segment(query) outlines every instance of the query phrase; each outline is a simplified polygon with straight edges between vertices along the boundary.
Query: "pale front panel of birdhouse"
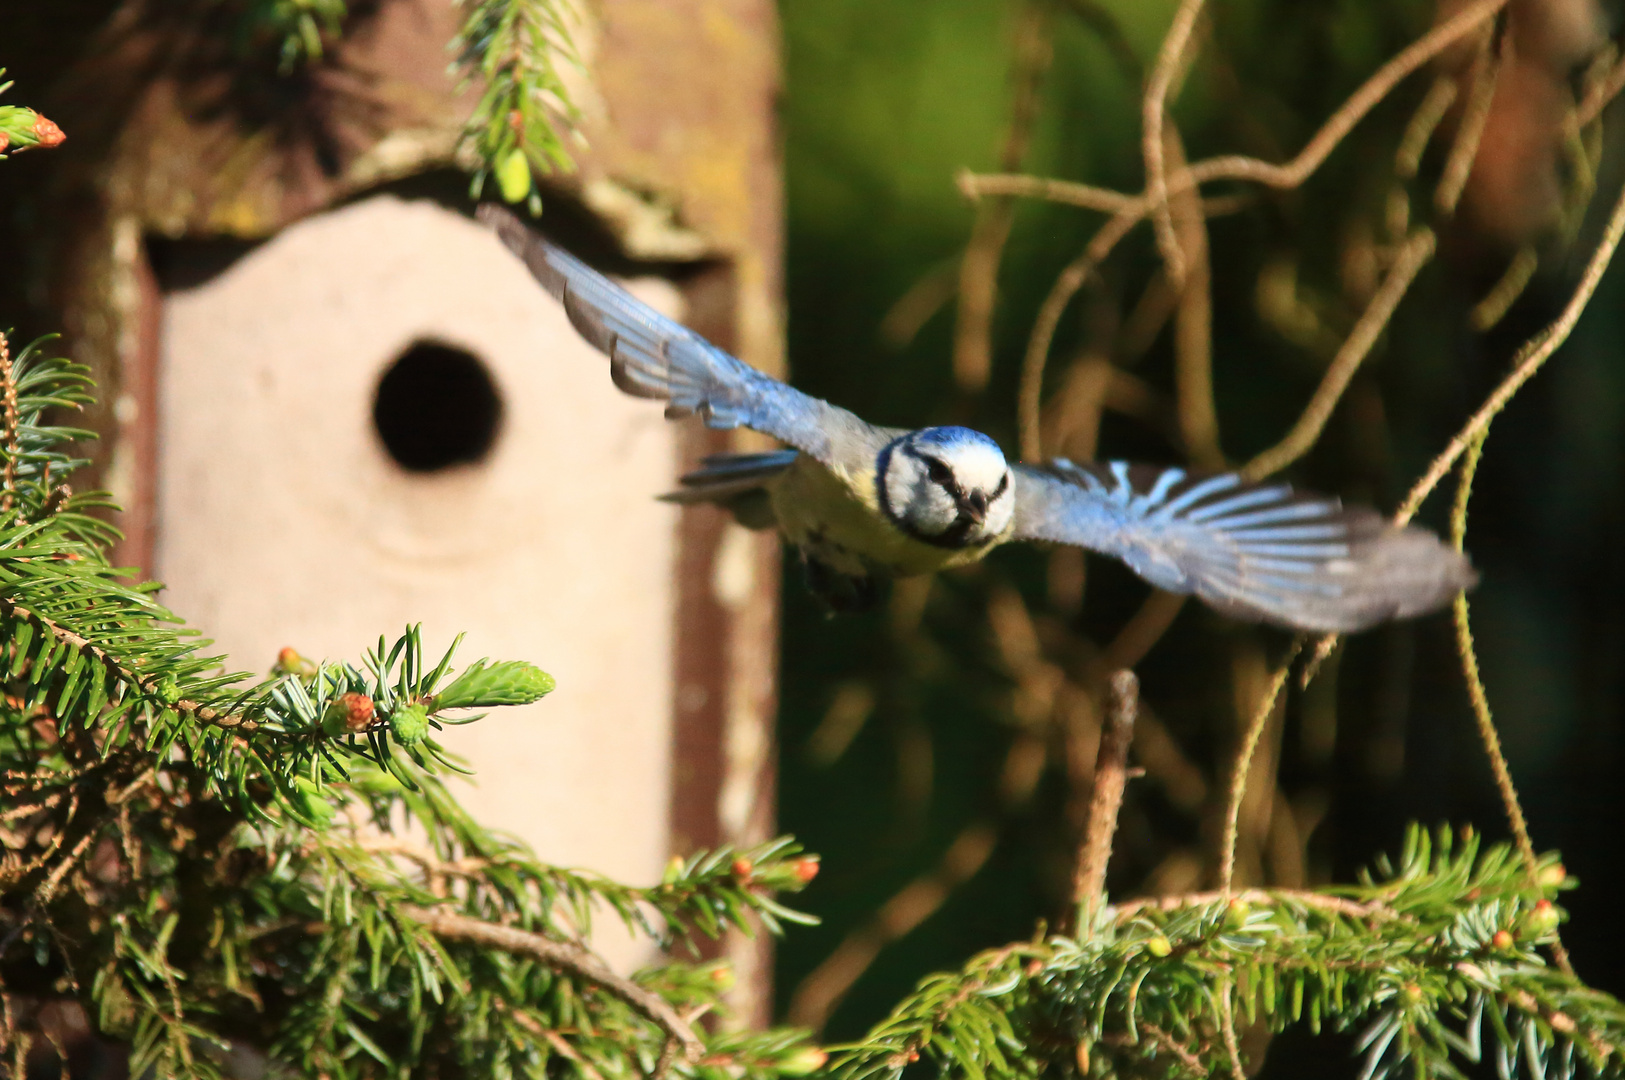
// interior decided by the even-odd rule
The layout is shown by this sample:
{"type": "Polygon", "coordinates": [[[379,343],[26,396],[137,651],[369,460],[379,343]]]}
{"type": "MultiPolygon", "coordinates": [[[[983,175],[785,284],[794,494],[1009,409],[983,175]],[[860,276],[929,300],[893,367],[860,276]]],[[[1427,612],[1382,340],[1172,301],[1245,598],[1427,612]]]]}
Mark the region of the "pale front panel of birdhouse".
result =
{"type": "MultiPolygon", "coordinates": [[[[484,228],[436,204],[381,196],[295,224],[205,283],[166,297],[162,341],[157,567],[166,602],[189,615],[238,665],[265,671],[285,645],[309,657],[359,659],[363,646],[421,620],[431,652],[467,630],[460,657],[530,659],[557,677],[557,692],[534,706],[497,710],[483,722],[445,732],[441,740],[478,770],[464,803],[483,821],[520,835],[547,861],[590,868],[631,882],[657,881],[669,850],[675,510],[653,497],[672,486],[676,439],[658,404],[624,397],[612,386],[606,361],[577,337],[563,311],[484,228]],[[393,459],[374,423],[375,398],[387,369],[417,343],[478,357],[500,398],[501,421],[483,459],[428,472],[409,472],[393,459]]],[[[663,281],[636,286],[641,297],[674,314],[679,294],[663,281]]]]}

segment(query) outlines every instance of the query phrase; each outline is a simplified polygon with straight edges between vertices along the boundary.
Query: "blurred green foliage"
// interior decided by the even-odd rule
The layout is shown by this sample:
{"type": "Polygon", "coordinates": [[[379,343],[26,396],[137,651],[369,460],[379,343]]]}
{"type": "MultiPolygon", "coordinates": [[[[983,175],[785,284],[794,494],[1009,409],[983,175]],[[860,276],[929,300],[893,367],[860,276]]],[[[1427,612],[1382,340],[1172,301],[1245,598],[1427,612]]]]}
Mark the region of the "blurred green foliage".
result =
{"type": "MultiPolygon", "coordinates": [[[[827,858],[807,901],[825,923],[782,944],[778,974],[781,1008],[829,954],[910,883],[931,882],[955,837],[979,819],[993,823],[999,841],[986,863],[916,930],[884,948],[833,1016],[829,1034],[845,1038],[871,1023],[923,974],[1029,932],[1033,919],[1058,913],[1070,850],[1065,769],[1053,744],[1032,800],[1000,809],[1000,772],[1022,733],[986,618],[990,596],[1006,585],[1085,640],[1109,641],[1145,593],[1115,568],[1092,560],[1082,612],[1050,608],[1044,556],[1012,550],[932,586],[917,633],[897,631],[908,604],[833,626],[803,596],[795,565],[788,567],[782,703],[782,824],[827,858]],[[851,737],[839,757],[828,752],[836,728],[851,737]]],[[[929,274],[955,274],[975,213],[953,184],[959,170],[993,171],[1009,115],[1013,26],[1023,5],[944,0],[929,10],[898,0],[783,0],[790,361],[796,384],[881,422],[911,425],[952,420],[980,427],[1014,448],[1015,382],[1035,310],[1059,271],[1102,221],[1094,211],[1022,202],[1000,268],[992,385],[974,400],[957,397],[950,367],[955,311],[948,300],[905,345],[885,341],[887,313],[929,274]]],[[[1540,846],[1561,846],[1583,882],[1570,939],[1583,974],[1606,985],[1625,957],[1604,897],[1625,881],[1606,836],[1625,816],[1615,777],[1624,704],[1616,668],[1625,638],[1625,520],[1621,273],[1609,275],[1575,337],[1497,425],[1477,487],[1468,546],[1486,577],[1473,602],[1487,685],[1540,846]]],[[[1397,847],[1405,820],[1474,822],[1498,836],[1502,817],[1470,717],[1444,616],[1356,637],[1315,689],[1291,699],[1281,752],[1281,790],[1316,827],[1307,844],[1309,880],[1344,879],[1379,850],[1397,847]]],[[[1340,337],[1359,313],[1340,287],[1352,229],[1381,229],[1399,134],[1429,85],[1424,72],[1378,107],[1301,190],[1257,193],[1242,212],[1213,220],[1216,389],[1224,450],[1236,462],[1275,442],[1292,423],[1324,371],[1327,353],[1283,337],[1258,312],[1260,271],[1289,261],[1300,295],[1340,337]]],[[[1458,222],[1441,219],[1442,257],[1421,276],[1312,455],[1290,471],[1293,480],[1388,509],[1503,371],[1512,349],[1553,315],[1596,237],[1593,224],[1570,246],[1547,244],[1535,282],[1494,332],[1470,335],[1464,316],[1511,256],[1458,222]]],[[[1287,160],[1362,80],[1431,25],[1433,4],[1240,0],[1211,6],[1202,55],[1174,109],[1191,158],[1222,152],[1287,160]]],[[[1085,16],[1096,4],[1055,0],[1052,63],[1024,172],[1136,191],[1140,185],[1138,73],[1085,16]]],[[[1242,659],[1279,653],[1282,641],[1188,607],[1139,669],[1148,699],[1211,785],[1230,755],[1242,659]]],[[[1199,817],[1175,807],[1150,779],[1132,784],[1110,886],[1131,893],[1173,849],[1210,846],[1199,817]]],[[[1102,0],[1139,64],[1148,67],[1175,4],[1102,0]]],[[[1157,260],[1150,230],[1143,226],[1115,254],[1105,273],[1107,296],[1132,305],[1157,260]]],[[[1107,414],[1100,456],[1178,461],[1178,448],[1142,424],[1107,414]]],[[[1078,299],[1063,320],[1050,363],[1051,384],[1082,337],[1088,300],[1078,299]]],[[[1135,370],[1157,388],[1172,388],[1166,331],[1135,370]]],[[[1610,139],[1592,217],[1612,200],[1620,174],[1610,139]]],[[[1422,517],[1439,526],[1447,498],[1436,495],[1422,517]]]]}

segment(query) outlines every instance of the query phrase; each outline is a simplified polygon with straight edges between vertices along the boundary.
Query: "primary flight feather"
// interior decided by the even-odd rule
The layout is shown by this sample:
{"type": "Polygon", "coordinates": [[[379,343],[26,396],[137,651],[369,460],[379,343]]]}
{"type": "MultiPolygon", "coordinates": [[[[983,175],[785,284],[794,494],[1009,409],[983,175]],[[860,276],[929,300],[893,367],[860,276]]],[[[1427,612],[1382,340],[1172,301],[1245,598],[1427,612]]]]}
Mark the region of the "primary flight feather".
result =
{"type": "Polygon", "coordinates": [[[1467,559],[1418,526],[1395,528],[1374,512],[1272,483],[1252,483],[1232,474],[1196,476],[1179,469],[1108,463],[1080,466],[1060,458],[1040,467],[1010,466],[995,441],[957,425],[910,430],[879,427],[757,371],[644,304],[498,207],[487,205],[479,214],[563,307],[581,335],[610,358],[614,383],[628,394],[666,400],[668,417],[698,414],[713,428],[750,427],[793,447],[774,453],[717,455],[683,479],[673,501],[722,503],[749,526],[778,528],[802,553],[812,589],[836,610],[861,608],[873,600],[877,579],[930,572],[975,561],[1000,544],[1019,539],[1069,544],[1116,557],[1157,588],[1195,595],[1229,615],[1308,631],[1346,632],[1435,610],[1477,579],[1467,559]]]}

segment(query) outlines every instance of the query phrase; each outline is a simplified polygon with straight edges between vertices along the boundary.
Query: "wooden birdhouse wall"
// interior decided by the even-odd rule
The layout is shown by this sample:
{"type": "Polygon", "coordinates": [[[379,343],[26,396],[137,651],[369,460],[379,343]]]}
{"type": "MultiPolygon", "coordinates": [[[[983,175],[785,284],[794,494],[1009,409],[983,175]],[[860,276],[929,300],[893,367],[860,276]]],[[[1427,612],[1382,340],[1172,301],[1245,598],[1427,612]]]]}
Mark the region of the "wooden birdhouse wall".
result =
{"type": "MultiPolygon", "coordinates": [[[[420,619],[433,652],[467,629],[462,657],[530,658],[554,674],[560,688],[549,699],[446,732],[441,741],[475,766],[479,784],[463,792],[470,811],[521,836],[550,860],[637,881],[656,879],[668,854],[677,512],[652,497],[672,484],[677,434],[656,406],[617,393],[601,357],[578,337],[561,307],[482,226],[434,203],[380,196],[299,221],[199,285],[166,294],[160,340],[155,568],[169,605],[186,613],[236,661],[266,667],[285,644],[311,657],[348,656],[361,643],[420,619]]],[[[665,281],[644,281],[640,293],[675,316],[681,296],[665,281]]]]}

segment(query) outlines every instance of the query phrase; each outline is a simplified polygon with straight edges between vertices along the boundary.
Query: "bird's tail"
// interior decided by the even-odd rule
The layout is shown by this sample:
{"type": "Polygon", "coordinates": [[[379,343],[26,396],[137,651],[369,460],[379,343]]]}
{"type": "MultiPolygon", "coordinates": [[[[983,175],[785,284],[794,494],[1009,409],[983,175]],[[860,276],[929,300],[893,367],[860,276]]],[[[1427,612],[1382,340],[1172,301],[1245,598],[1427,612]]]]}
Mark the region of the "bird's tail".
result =
{"type": "Polygon", "coordinates": [[[731,511],[740,524],[756,529],[773,527],[776,523],[767,492],[767,485],[793,465],[799,453],[791,449],[764,453],[727,453],[710,455],[702,459],[701,467],[681,477],[679,490],[660,496],[661,500],[685,505],[707,503],[720,505],[731,511]]]}

